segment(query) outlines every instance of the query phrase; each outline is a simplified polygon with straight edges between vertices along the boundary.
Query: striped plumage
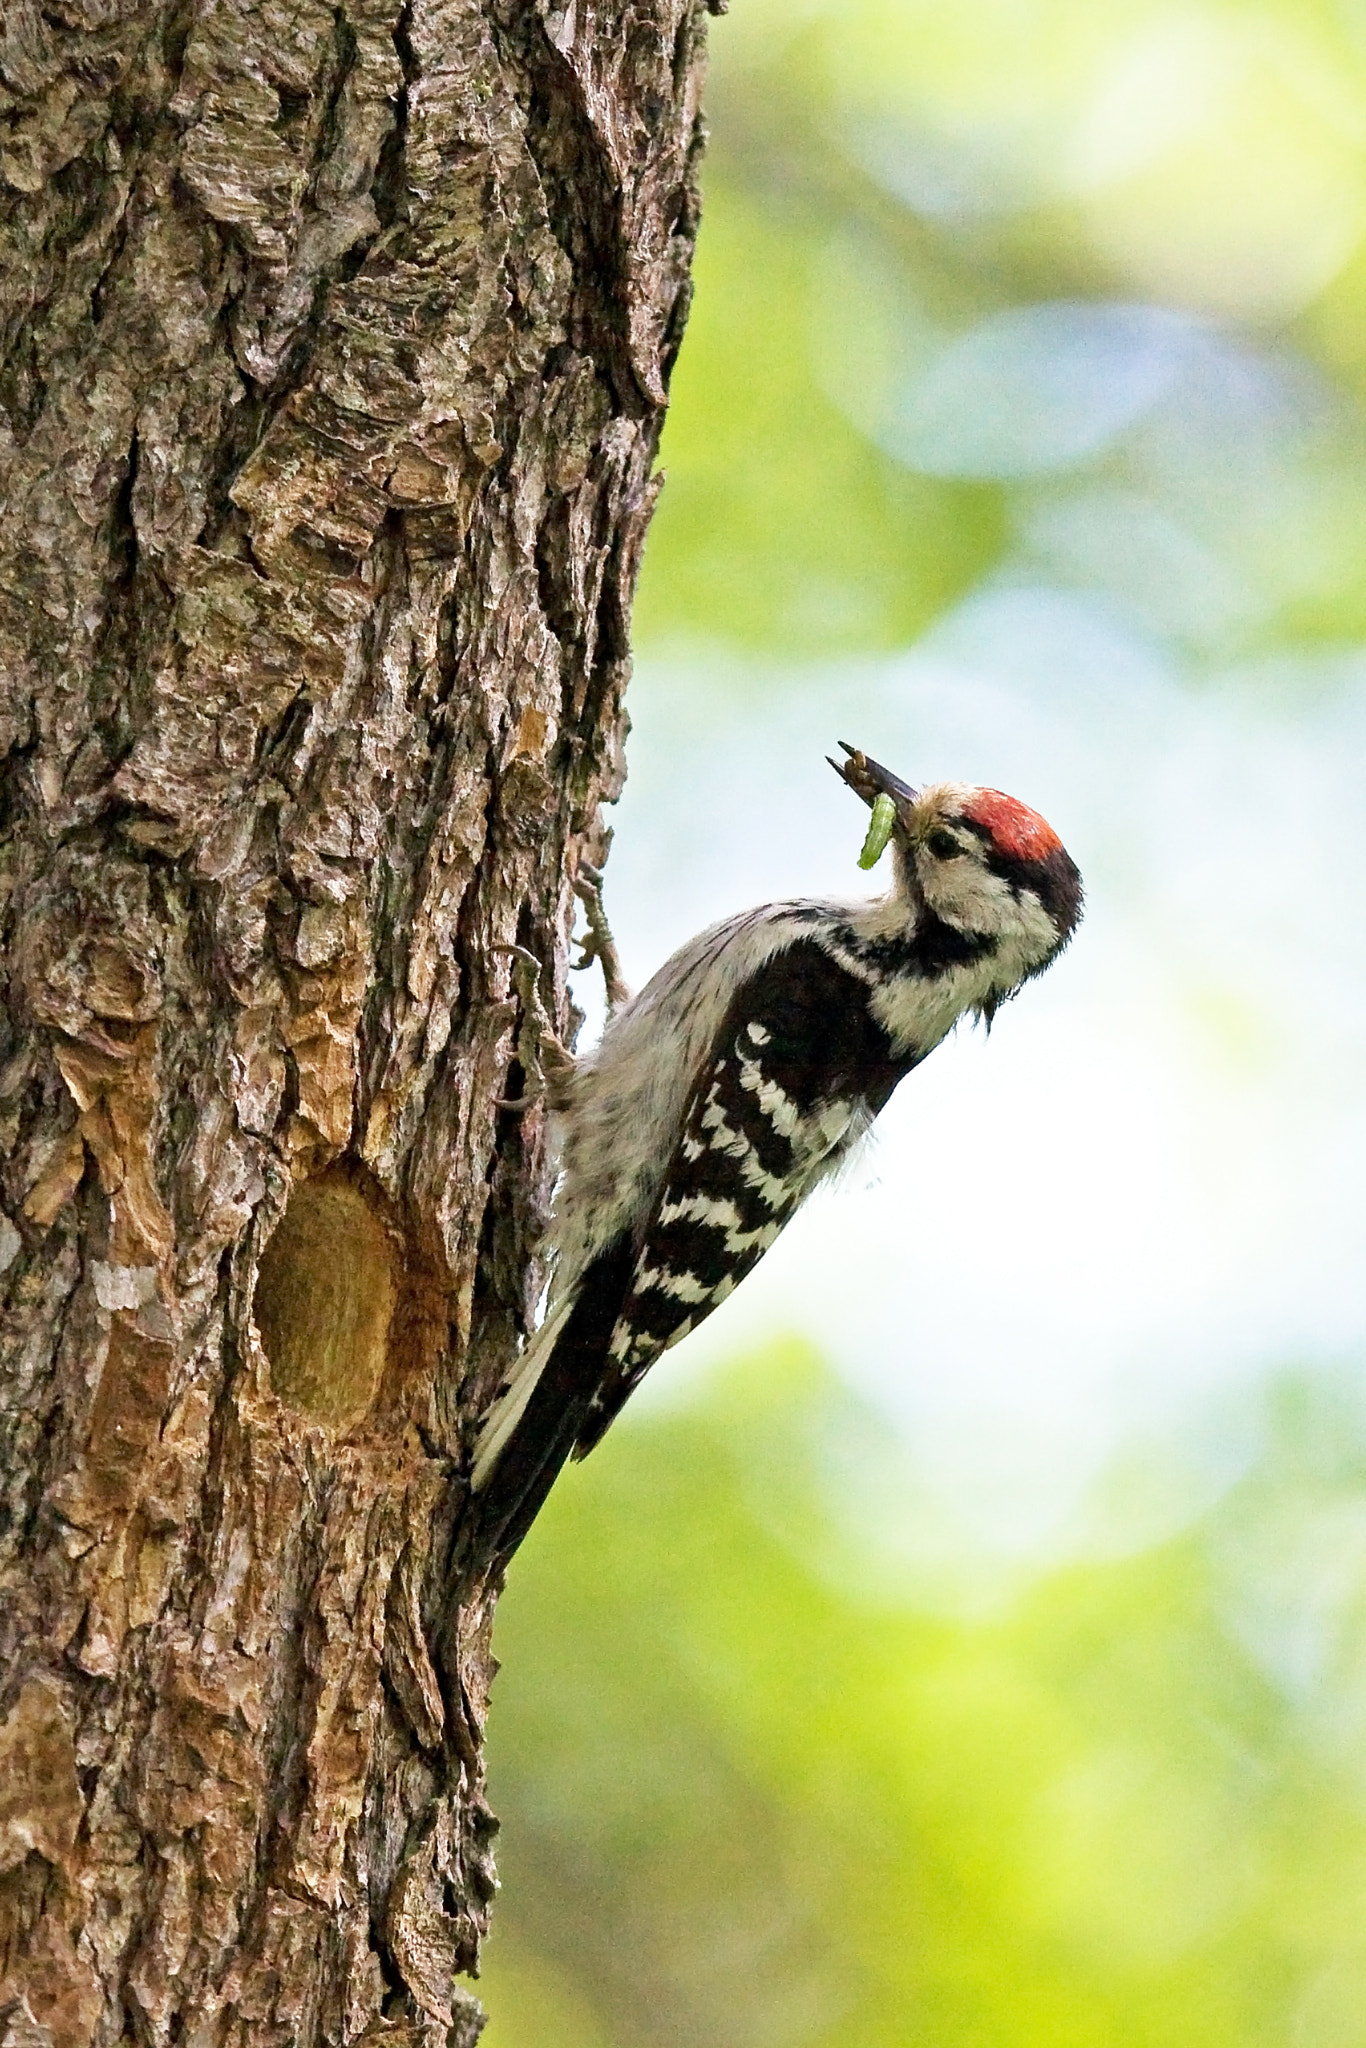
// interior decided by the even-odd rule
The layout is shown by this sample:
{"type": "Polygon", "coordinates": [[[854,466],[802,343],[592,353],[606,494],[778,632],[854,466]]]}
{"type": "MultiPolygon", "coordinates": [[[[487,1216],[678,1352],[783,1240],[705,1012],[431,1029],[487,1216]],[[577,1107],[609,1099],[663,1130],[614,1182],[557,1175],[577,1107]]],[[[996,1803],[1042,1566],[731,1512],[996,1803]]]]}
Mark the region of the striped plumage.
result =
{"type": "Polygon", "coordinates": [[[945,783],[918,793],[857,753],[840,770],[866,802],[884,790],[897,800],[893,885],[886,897],[858,905],[802,900],[763,906],[710,929],[678,951],[640,995],[612,1016],[599,1045],[575,1063],[559,1119],[562,1171],[552,1230],[555,1271],[546,1320],[527,1345],[482,1425],[472,1474],[480,1555],[505,1559],[520,1541],[566,1457],[590,1450],[656,1357],[697,1325],[753,1267],[806,1197],[865,1133],[897,1084],[968,1013],[986,1018],[1067,944],[1081,911],[1080,876],[1055,835],[1039,816],[1001,793],[945,783]]]}

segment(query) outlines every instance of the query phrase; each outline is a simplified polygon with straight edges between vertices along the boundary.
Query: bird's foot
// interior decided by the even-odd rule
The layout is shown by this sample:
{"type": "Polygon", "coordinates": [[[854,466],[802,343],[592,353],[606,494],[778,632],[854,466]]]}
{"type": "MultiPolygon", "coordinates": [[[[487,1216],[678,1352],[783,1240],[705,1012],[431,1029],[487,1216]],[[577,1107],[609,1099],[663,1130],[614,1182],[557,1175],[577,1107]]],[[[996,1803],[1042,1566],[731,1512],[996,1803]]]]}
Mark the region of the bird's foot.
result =
{"type": "Polygon", "coordinates": [[[546,1101],[558,1103],[574,1067],[574,1057],[559,1039],[540,995],[541,963],[533,952],[518,944],[497,943],[490,949],[513,957],[512,977],[523,1012],[516,1043],[517,1057],[527,1084],[522,1096],[499,1099],[499,1108],[518,1111],[546,1101]]]}
{"type": "Polygon", "coordinates": [[[619,955],[603,905],[601,871],[582,862],[573,886],[584,911],[588,932],[577,941],[581,949],[579,959],[571,963],[577,972],[598,962],[602,968],[609,1012],[614,1012],[630,1001],[631,991],[623,976],[619,955]]]}

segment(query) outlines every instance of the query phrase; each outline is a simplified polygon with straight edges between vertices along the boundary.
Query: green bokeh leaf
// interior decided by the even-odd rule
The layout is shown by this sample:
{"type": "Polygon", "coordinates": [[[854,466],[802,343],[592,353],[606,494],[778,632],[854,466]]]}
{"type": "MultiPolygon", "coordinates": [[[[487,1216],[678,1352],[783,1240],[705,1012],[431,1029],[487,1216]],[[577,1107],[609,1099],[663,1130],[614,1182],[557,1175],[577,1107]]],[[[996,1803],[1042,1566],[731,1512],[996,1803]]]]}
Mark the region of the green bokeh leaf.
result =
{"type": "Polygon", "coordinates": [[[818,381],[812,349],[813,305],[826,240],[819,224],[778,213],[715,179],[709,181],[693,314],[676,374],[661,458],[669,474],[648,547],[635,616],[635,634],[642,647],[678,634],[717,636],[748,645],[810,652],[838,648],[887,648],[903,644],[985,571],[1002,545],[1000,496],[992,486],[953,484],[917,475],[884,453],[854,427],[818,381]]]}
{"type": "Polygon", "coordinates": [[[713,1387],[707,1408],[626,1426],[557,1490],[517,1564],[500,1613],[492,1746],[506,1888],[489,1954],[490,2048],[542,2048],[518,2023],[530,1982],[565,1986],[566,2041],[592,2048],[903,2047],[909,2040],[949,2048],[1255,2048],[1305,2039],[1357,2048],[1366,2020],[1343,2021],[1342,2000],[1366,1980],[1366,1935],[1357,1906],[1366,1874],[1366,1784],[1354,1748],[1366,1725],[1366,1526],[1359,1505],[1365,1433],[1358,1408],[1321,1386],[1291,1386],[1264,1426],[1264,1451],[1253,1473],[1177,1540],[1127,1559],[1058,1568],[979,1614],[933,1613],[933,1575],[889,1595],[864,1573],[821,1449],[844,1430],[874,1437],[853,1401],[803,1353],[779,1347],[713,1387]],[[1330,1658],[1307,1701],[1282,1677],[1307,1602],[1330,1658]],[[509,1959],[507,2005],[501,2001],[500,1941],[509,1959]],[[1313,1563],[1322,1530],[1340,1538],[1313,1563]]]}

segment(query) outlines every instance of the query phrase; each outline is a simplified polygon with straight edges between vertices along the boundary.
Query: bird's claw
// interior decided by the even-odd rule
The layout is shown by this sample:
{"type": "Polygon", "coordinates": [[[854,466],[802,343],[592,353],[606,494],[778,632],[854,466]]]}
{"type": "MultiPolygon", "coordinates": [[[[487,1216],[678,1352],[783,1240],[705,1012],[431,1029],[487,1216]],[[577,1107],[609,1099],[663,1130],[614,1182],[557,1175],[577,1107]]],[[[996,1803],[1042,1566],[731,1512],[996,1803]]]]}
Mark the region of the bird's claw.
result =
{"type": "Polygon", "coordinates": [[[574,942],[580,946],[580,957],[572,963],[575,971],[581,971],[597,962],[602,968],[609,1012],[614,1012],[630,1000],[631,992],[622,972],[620,959],[603,904],[601,871],[584,861],[580,866],[573,885],[575,893],[583,907],[588,930],[574,942]]]}
{"type": "Polygon", "coordinates": [[[524,945],[496,941],[489,950],[510,956],[514,960],[513,977],[524,1013],[516,1042],[517,1058],[528,1083],[527,1091],[518,1097],[498,1098],[498,1108],[520,1112],[547,1100],[556,1101],[575,1063],[572,1054],[562,1045],[540,996],[541,961],[524,945]]]}
{"type": "Polygon", "coordinates": [[[537,956],[527,948],[516,942],[491,942],[489,951],[510,956],[533,975],[538,983],[541,970],[541,963],[537,956]]]}

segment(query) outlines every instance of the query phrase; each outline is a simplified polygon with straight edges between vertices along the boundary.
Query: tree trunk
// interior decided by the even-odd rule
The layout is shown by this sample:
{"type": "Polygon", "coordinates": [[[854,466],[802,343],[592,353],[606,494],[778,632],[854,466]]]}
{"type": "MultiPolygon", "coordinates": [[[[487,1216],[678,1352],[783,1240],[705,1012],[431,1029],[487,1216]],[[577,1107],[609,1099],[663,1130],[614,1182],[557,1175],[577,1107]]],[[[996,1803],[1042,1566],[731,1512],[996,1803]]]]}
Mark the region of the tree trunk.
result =
{"type": "Polygon", "coordinates": [[[512,942],[542,957],[545,1007],[567,1026],[566,945],[576,864],[603,850],[598,804],[619,789],[628,615],[695,230],[702,19],[693,0],[13,0],[0,45],[5,519],[0,529],[0,913],[6,997],[0,1028],[0,1630],[0,2048],[141,2043],[472,2042],[483,2016],[453,1977],[474,1968],[494,1883],[481,1757],[495,1585],[452,1599],[448,1567],[472,1428],[532,1313],[547,1176],[542,1113],[500,1107],[522,1088],[512,942]]]}

